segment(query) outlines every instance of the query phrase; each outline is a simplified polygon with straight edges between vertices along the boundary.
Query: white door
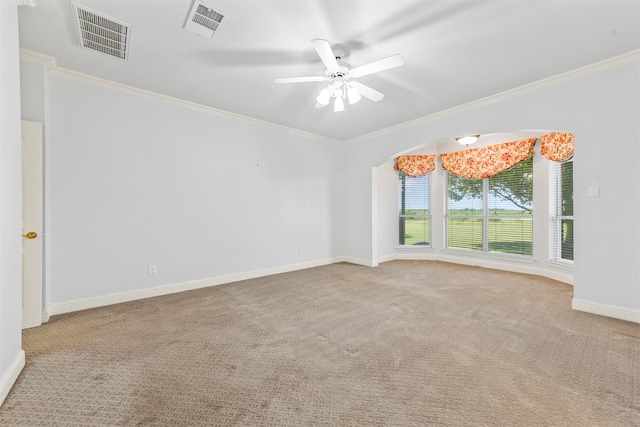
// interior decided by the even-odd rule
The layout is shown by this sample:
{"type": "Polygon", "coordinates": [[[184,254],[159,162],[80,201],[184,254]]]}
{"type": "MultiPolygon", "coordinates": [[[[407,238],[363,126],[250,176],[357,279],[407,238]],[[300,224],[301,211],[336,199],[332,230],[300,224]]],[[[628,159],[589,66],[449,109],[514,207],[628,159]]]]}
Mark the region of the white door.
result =
{"type": "Polygon", "coordinates": [[[42,227],[43,221],[43,193],[42,132],[42,124],[33,122],[22,121],[22,163],[23,195],[23,286],[22,298],[23,318],[22,329],[40,326],[42,321],[43,255],[42,227]]]}

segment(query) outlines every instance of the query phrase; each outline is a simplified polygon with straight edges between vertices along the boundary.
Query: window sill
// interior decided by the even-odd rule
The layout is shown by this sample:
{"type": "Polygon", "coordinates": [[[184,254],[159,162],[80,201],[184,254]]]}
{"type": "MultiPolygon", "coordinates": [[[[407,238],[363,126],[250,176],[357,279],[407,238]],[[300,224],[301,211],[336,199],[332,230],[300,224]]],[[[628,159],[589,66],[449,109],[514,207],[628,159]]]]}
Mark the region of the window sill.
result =
{"type": "Polygon", "coordinates": [[[409,250],[428,251],[432,251],[435,249],[430,245],[398,245],[397,247],[396,245],[396,250],[409,250]]]}

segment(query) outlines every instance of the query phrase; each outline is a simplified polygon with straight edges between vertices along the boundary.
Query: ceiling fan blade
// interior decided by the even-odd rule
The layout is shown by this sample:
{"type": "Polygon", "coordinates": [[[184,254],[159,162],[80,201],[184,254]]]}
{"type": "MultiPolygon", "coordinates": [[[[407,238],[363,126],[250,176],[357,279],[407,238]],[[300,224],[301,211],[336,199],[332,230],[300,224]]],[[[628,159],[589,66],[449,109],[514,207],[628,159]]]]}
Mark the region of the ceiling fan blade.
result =
{"type": "Polygon", "coordinates": [[[404,64],[404,59],[400,54],[397,54],[351,69],[349,73],[351,77],[359,77],[381,71],[400,66],[404,64]]]}
{"type": "Polygon", "coordinates": [[[278,78],[274,79],[274,82],[279,84],[284,83],[288,83],[311,82],[317,82],[324,81],[327,79],[323,76],[311,76],[307,77],[300,77],[282,78],[278,78]]]}
{"type": "Polygon", "coordinates": [[[322,39],[315,39],[311,41],[314,48],[320,57],[326,68],[328,72],[334,72],[338,70],[339,66],[334,53],[330,45],[326,40],[322,39]]]}
{"type": "Polygon", "coordinates": [[[350,81],[349,84],[350,85],[357,90],[359,94],[375,102],[377,102],[383,99],[385,95],[363,84],[356,81],[350,81]]]}

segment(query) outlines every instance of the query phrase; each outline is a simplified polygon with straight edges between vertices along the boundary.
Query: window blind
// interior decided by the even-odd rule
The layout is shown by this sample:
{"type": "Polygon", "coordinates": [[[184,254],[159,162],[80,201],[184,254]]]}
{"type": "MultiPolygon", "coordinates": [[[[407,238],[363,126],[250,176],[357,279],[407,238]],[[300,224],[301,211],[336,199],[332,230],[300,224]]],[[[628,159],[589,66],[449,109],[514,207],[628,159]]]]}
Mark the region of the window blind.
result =
{"type": "Polygon", "coordinates": [[[573,199],[573,160],[562,163],[551,163],[549,169],[549,202],[550,213],[549,240],[549,260],[560,261],[569,263],[573,263],[574,256],[573,252],[574,246],[573,199]]]}
{"type": "Polygon", "coordinates": [[[505,171],[486,179],[470,179],[448,174],[447,187],[447,247],[524,255],[532,255],[533,229],[532,213],[533,209],[533,159],[530,158],[505,171]]]}
{"type": "Polygon", "coordinates": [[[500,174],[488,178],[488,251],[525,255],[532,255],[533,231],[532,213],[533,209],[533,157],[500,174]]]}
{"type": "Polygon", "coordinates": [[[484,202],[483,198],[484,188],[483,180],[461,178],[449,173],[447,191],[448,195],[447,212],[447,246],[457,248],[483,250],[483,232],[484,202]]]}
{"type": "Polygon", "coordinates": [[[430,241],[429,229],[430,219],[429,180],[429,174],[419,177],[411,177],[401,172],[400,171],[398,181],[398,207],[399,229],[399,245],[415,245],[430,246],[430,241]]]}

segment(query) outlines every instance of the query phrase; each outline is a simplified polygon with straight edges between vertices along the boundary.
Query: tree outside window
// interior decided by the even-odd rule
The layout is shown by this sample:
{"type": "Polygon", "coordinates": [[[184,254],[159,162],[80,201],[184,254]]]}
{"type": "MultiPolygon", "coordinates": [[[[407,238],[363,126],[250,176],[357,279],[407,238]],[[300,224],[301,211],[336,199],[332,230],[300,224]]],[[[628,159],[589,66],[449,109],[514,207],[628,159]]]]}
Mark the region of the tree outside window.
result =
{"type": "Polygon", "coordinates": [[[448,173],[447,188],[447,210],[446,214],[447,234],[447,246],[453,248],[505,253],[532,256],[533,242],[533,159],[532,157],[491,178],[479,179],[461,178],[448,173]]]}

